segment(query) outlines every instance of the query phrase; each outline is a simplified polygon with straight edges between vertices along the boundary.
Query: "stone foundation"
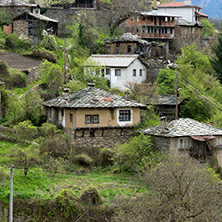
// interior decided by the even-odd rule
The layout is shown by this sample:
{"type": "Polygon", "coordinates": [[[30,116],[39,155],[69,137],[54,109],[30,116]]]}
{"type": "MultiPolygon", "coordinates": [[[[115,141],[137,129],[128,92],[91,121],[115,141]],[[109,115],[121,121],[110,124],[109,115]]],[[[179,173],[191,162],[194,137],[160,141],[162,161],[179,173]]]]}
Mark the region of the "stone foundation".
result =
{"type": "Polygon", "coordinates": [[[65,133],[68,134],[70,138],[76,145],[84,147],[95,146],[97,146],[102,148],[106,147],[108,148],[112,148],[116,147],[118,143],[122,144],[126,142],[131,138],[133,137],[134,133],[134,129],[132,128],[123,128],[121,129],[77,129],[79,130],[71,129],[65,129],[65,133]]]}

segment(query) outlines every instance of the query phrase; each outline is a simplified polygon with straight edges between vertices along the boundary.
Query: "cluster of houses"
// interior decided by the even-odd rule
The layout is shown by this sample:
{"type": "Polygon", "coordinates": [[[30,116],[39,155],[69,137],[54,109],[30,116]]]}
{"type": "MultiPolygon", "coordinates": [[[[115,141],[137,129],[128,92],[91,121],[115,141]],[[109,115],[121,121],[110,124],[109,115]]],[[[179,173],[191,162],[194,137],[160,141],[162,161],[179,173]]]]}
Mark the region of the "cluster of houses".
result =
{"type": "MultiPolygon", "coordinates": [[[[118,39],[108,39],[104,40],[106,53],[101,55],[97,54],[91,56],[84,64],[85,68],[85,72],[90,71],[91,68],[97,66],[101,67],[100,71],[104,77],[108,79],[111,88],[119,88],[123,90],[127,89],[127,83],[131,82],[136,83],[142,83],[147,81],[149,64],[141,58],[148,57],[158,48],[158,57],[165,58],[170,51],[174,40],[180,38],[184,41],[197,41],[201,42],[201,31],[202,27],[198,22],[203,18],[208,16],[200,12],[201,7],[193,5],[190,0],[185,0],[182,2],[172,2],[161,4],[159,0],[152,12],[137,12],[124,22],[126,33],[118,39]]],[[[146,110],[148,104],[152,104],[164,115],[168,116],[170,119],[174,119],[175,111],[175,96],[160,96],[149,103],[145,104],[130,100],[128,92],[122,97],[94,87],[94,84],[90,84],[85,88],[73,93],[65,93],[61,96],[45,102],[44,105],[46,109],[47,120],[52,123],[62,125],[65,131],[75,143],[81,146],[89,146],[114,147],[117,141],[123,143],[133,136],[134,132],[134,127],[141,122],[141,110],[146,110]]],[[[154,142],[159,149],[177,153],[186,152],[204,162],[208,159],[211,159],[215,153],[218,165],[222,167],[222,130],[208,124],[204,124],[188,118],[182,118],[168,122],[163,117],[160,125],[148,128],[141,131],[143,133],[151,136],[154,142]]],[[[37,29],[40,27],[43,29],[51,29],[53,34],[57,34],[58,30],[58,21],[40,14],[40,7],[35,4],[29,4],[25,3],[20,0],[2,0],[0,5],[9,11],[13,17],[12,23],[4,26],[4,33],[26,34],[33,43],[38,43],[37,29]]],[[[96,3],[92,0],[78,0],[68,7],[94,8],[96,3]]],[[[57,8],[64,6],[58,4],[53,6],[57,8]]],[[[179,100],[179,104],[183,102],[183,100],[179,100]]]]}

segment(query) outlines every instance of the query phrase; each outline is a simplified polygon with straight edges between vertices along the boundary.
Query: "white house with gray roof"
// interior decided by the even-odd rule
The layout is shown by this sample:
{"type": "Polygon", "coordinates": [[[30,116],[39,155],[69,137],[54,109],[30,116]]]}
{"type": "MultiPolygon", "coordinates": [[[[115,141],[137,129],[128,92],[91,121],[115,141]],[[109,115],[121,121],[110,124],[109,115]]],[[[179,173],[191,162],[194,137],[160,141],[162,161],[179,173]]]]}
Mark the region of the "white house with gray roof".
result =
{"type": "Polygon", "coordinates": [[[110,84],[110,88],[116,88],[116,87],[124,90],[127,89],[127,84],[133,82],[133,83],[137,83],[139,84],[146,81],[147,77],[147,64],[140,59],[139,55],[135,54],[130,55],[118,54],[106,54],[102,55],[98,54],[92,54],[87,60],[84,64],[85,68],[85,73],[91,71],[93,67],[98,66],[102,67],[101,68],[100,72],[103,74],[105,78],[109,80],[110,84]]]}
{"type": "Polygon", "coordinates": [[[212,124],[205,124],[189,118],[179,118],[181,119],[170,121],[172,122],[167,122],[164,118],[161,124],[156,126],[150,127],[140,131],[146,135],[150,135],[154,143],[161,150],[166,150],[170,152],[179,154],[184,150],[192,156],[200,159],[200,161],[205,161],[212,158],[214,150],[217,155],[216,155],[219,166],[222,166],[222,129],[214,127],[212,124]]]}

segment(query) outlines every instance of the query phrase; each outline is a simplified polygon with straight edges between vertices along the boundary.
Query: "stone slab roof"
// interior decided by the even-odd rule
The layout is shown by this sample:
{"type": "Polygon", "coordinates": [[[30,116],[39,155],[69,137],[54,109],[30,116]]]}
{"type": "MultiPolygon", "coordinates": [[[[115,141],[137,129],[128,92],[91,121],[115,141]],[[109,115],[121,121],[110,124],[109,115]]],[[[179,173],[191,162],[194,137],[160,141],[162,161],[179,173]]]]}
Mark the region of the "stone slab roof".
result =
{"type": "Polygon", "coordinates": [[[42,16],[44,15],[29,12],[25,12],[13,18],[13,20],[15,20],[21,17],[25,14],[27,14],[37,19],[49,22],[49,21],[52,22],[58,23],[58,21],[54,19],[48,18],[50,17],[42,16]]]}
{"type": "Polygon", "coordinates": [[[118,67],[128,67],[135,59],[139,58],[139,55],[137,54],[128,55],[122,54],[92,54],[86,61],[83,65],[84,66],[91,66],[95,64],[96,65],[101,66],[118,67]]]}
{"type": "Polygon", "coordinates": [[[156,10],[155,10],[151,12],[141,12],[140,14],[144,16],[157,16],[172,17],[181,17],[181,15],[177,15],[166,13],[159,12],[156,10]]]}
{"type": "Polygon", "coordinates": [[[146,105],[136,102],[137,101],[128,100],[118,95],[113,94],[101,89],[93,87],[88,87],[80,90],[73,93],[57,97],[44,103],[44,106],[49,107],[71,108],[129,108],[133,107],[146,108],[146,105]]]}
{"type": "MultiPolygon", "coordinates": [[[[157,95],[157,96],[150,98],[149,97],[149,102],[145,103],[147,104],[158,105],[176,105],[176,95],[157,95]]],[[[182,98],[178,98],[178,104],[179,104],[183,101],[185,100],[182,98]]]]}
{"type": "Polygon", "coordinates": [[[13,6],[11,5],[16,6],[24,6],[31,7],[35,7],[38,5],[36,4],[30,4],[24,1],[20,0],[16,0],[14,4],[12,4],[12,0],[1,0],[0,2],[0,6],[13,6]]]}
{"type": "Polygon", "coordinates": [[[177,18],[175,21],[175,25],[182,26],[198,26],[202,27],[202,25],[198,24],[200,23],[190,22],[182,18],[177,18]]]}
{"type": "Polygon", "coordinates": [[[147,128],[140,131],[141,132],[148,135],[152,135],[166,137],[173,137],[194,136],[201,136],[212,135],[216,136],[217,135],[221,135],[222,137],[222,129],[214,127],[208,124],[202,123],[198,121],[188,118],[179,118],[181,119],[170,121],[172,122],[166,123],[165,127],[164,128],[161,124],[156,126],[147,128]]]}

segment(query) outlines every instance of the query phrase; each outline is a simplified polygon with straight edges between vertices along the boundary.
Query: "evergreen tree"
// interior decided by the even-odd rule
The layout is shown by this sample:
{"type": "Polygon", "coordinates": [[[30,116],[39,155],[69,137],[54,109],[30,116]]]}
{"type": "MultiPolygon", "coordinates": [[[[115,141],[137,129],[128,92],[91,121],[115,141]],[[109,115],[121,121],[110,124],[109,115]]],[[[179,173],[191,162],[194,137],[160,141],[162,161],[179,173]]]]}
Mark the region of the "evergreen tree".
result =
{"type": "Polygon", "coordinates": [[[210,61],[213,68],[217,74],[218,78],[220,81],[221,84],[222,82],[222,33],[219,33],[217,39],[218,41],[214,44],[212,46],[212,52],[214,53],[210,61]]]}

